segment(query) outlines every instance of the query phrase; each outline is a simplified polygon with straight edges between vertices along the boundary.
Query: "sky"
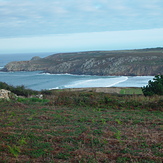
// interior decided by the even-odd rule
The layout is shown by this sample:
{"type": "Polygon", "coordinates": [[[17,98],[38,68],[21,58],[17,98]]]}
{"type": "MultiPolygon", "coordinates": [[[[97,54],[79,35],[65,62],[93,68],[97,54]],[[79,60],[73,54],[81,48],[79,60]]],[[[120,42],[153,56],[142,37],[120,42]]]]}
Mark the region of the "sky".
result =
{"type": "Polygon", "coordinates": [[[133,49],[157,47],[162,47],[163,39],[163,0],[22,0],[0,0],[0,54],[14,53],[47,52],[67,52],[74,51],[107,50],[133,49]]]}

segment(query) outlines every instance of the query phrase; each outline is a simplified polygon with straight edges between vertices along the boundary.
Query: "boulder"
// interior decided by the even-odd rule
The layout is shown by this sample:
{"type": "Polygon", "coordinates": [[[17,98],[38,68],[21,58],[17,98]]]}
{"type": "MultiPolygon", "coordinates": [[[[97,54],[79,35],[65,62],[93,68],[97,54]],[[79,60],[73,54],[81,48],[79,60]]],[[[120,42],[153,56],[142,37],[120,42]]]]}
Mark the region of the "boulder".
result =
{"type": "Polygon", "coordinates": [[[4,89],[0,89],[0,99],[5,99],[9,100],[10,99],[9,95],[10,96],[11,93],[12,92],[4,89]]]}

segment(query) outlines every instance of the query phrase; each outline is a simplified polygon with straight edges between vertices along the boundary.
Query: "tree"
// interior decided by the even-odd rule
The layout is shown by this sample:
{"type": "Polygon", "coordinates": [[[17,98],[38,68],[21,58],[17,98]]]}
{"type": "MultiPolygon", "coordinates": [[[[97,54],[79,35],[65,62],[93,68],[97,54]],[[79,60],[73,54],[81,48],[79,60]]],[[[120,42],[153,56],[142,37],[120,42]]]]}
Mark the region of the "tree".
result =
{"type": "Polygon", "coordinates": [[[152,80],[149,81],[147,86],[142,87],[143,94],[146,96],[151,96],[156,94],[159,95],[163,95],[163,75],[158,75],[154,77],[152,82],[152,80]]]}

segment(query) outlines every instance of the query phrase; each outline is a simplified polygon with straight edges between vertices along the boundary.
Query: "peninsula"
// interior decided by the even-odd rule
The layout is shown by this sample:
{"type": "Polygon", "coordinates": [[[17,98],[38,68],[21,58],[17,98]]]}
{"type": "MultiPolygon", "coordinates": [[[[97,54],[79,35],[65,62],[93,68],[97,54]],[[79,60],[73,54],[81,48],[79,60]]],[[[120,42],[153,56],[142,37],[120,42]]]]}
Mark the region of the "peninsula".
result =
{"type": "Polygon", "coordinates": [[[12,62],[8,63],[1,71],[42,71],[47,73],[56,74],[62,74],[66,73],[82,75],[82,74],[87,75],[98,75],[105,76],[112,75],[135,76],[152,76],[160,74],[163,74],[163,48],[151,48],[149,49],[128,50],[106,51],[88,51],[84,52],[62,53],[55,54],[45,57],[46,58],[34,57],[28,61],[24,61],[12,62]]]}

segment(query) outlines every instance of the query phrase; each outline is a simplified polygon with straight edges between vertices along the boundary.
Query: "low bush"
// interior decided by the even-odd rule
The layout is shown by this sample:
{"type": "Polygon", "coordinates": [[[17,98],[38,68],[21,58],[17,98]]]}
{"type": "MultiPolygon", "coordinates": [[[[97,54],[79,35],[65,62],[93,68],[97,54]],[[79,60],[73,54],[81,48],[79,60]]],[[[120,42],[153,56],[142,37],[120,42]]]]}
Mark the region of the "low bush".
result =
{"type": "Polygon", "coordinates": [[[44,89],[46,90],[41,90],[41,94],[48,95],[52,95],[53,94],[51,90],[48,90],[44,89]]]}
{"type": "Polygon", "coordinates": [[[154,77],[153,81],[151,80],[149,81],[147,86],[142,87],[143,94],[146,96],[161,95],[163,95],[163,75],[158,75],[154,77]]]}
{"type": "Polygon", "coordinates": [[[23,96],[27,97],[31,95],[35,95],[38,94],[38,91],[37,91],[30,89],[25,88],[25,86],[24,85],[20,86],[15,86],[17,87],[9,85],[8,84],[4,82],[0,82],[0,89],[5,89],[10,91],[15,94],[19,96],[23,96]]]}

